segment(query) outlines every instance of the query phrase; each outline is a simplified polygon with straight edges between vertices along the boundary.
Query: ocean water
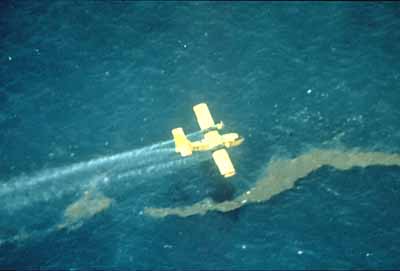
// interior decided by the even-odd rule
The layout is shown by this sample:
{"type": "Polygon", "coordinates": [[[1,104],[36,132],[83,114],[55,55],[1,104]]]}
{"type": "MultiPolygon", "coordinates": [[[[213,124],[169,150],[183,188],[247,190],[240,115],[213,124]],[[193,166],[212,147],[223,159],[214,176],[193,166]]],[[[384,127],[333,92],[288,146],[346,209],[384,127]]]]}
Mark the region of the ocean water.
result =
{"type": "Polygon", "coordinates": [[[0,268],[37,269],[63,269],[86,268],[117,269],[395,269],[400,268],[400,108],[400,4],[393,2],[323,2],[141,2],[5,1],[0,3],[0,83],[0,268]],[[192,106],[201,102],[207,102],[215,121],[224,120],[226,132],[238,132],[246,139],[243,144],[229,152],[238,174],[227,181],[220,176],[209,154],[204,153],[181,159],[174,151],[171,129],[181,127],[194,139],[200,137],[192,106]],[[173,211],[185,206],[192,216],[173,211]],[[242,200],[247,191],[261,196],[242,200]],[[148,208],[156,208],[162,215],[152,215],[148,208]],[[233,203],[236,207],[228,210],[223,203],[233,203]]]}

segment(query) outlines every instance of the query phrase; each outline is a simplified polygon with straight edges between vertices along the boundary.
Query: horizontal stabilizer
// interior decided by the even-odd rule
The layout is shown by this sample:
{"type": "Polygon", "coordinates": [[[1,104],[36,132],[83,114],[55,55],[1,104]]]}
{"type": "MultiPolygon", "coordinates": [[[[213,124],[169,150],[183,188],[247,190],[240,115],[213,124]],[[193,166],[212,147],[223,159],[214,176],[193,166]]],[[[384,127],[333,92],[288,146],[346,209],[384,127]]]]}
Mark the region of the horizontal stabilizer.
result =
{"type": "Polygon", "coordinates": [[[188,156],[192,155],[192,145],[190,141],[186,137],[182,128],[176,128],[172,130],[172,132],[175,144],[175,150],[176,152],[181,154],[181,156],[188,156]]]}

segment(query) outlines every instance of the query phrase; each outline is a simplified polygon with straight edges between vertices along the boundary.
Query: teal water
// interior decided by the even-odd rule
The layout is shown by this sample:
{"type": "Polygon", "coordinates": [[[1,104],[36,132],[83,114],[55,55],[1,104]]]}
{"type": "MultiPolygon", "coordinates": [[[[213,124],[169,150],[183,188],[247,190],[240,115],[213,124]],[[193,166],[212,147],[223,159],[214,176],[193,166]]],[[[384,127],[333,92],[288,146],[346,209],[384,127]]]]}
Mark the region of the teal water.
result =
{"type": "Polygon", "coordinates": [[[399,167],[382,167],[354,168],[345,172],[325,167],[300,180],[296,187],[259,204],[245,206],[229,213],[212,212],[203,216],[154,218],[143,215],[145,206],[184,206],[210,196],[215,201],[229,200],[252,186],[265,171],[265,166],[272,157],[293,157],[326,143],[332,148],[354,148],[400,154],[400,7],[398,3],[306,2],[181,2],[59,2],[1,2],[0,7],[0,70],[0,268],[79,268],[178,269],[397,269],[400,264],[399,167]],[[246,138],[245,143],[230,152],[238,172],[230,185],[224,184],[209,157],[201,156],[188,161],[175,156],[170,130],[181,125],[188,133],[198,130],[191,106],[207,101],[215,119],[224,121],[227,130],[238,132],[246,138]],[[66,228],[58,228],[64,221],[64,211],[86,192],[113,200],[107,208],[66,228]]]}

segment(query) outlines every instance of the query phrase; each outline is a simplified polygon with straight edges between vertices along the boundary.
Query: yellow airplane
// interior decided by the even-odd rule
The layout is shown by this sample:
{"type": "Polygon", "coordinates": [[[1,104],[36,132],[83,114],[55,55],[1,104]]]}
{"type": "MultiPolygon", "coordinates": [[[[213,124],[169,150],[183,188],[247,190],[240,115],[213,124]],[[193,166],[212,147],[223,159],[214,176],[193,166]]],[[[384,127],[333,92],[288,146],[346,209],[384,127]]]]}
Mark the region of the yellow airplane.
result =
{"type": "Polygon", "coordinates": [[[212,156],[219,170],[220,174],[227,178],[235,175],[236,172],[226,149],[232,147],[240,145],[245,139],[236,133],[221,134],[217,131],[222,129],[224,125],[223,125],[222,121],[216,124],[215,124],[207,105],[208,104],[202,103],[192,106],[197,119],[197,121],[204,136],[202,140],[191,142],[186,136],[182,128],[180,127],[172,130],[172,134],[174,139],[176,152],[181,154],[183,157],[192,155],[192,151],[212,151],[212,156]]]}

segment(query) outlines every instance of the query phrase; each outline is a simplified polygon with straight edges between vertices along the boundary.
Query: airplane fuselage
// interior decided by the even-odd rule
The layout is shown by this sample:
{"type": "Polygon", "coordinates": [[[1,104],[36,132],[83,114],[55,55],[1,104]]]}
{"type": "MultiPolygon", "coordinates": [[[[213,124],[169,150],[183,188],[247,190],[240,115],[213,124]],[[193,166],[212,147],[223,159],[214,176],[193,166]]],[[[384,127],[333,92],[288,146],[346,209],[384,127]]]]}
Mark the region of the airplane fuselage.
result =
{"type": "Polygon", "coordinates": [[[228,148],[237,146],[241,144],[244,140],[245,139],[241,137],[236,133],[229,133],[221,135],[216,131],[210,131],[205,134],[203,139],[199,141],[191,142],[193,149],[193,151],[211,151],[219,148],[224,147],[228,148]]]}

